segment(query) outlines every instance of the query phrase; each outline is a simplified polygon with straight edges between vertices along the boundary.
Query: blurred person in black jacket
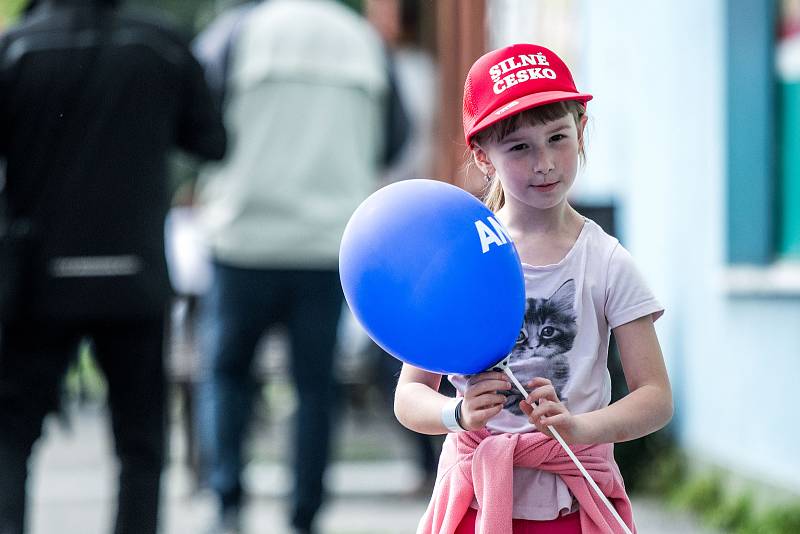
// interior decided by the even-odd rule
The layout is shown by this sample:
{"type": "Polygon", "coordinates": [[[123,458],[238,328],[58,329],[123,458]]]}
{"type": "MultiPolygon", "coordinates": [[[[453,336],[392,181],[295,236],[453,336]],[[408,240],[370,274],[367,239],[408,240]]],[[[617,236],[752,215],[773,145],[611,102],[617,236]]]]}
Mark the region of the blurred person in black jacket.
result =
{"type": "Polygon", "coordinates": [[[5,163],[3,244],[4,280],[0,318],[0,534],[19,534],[25,531],[25,489],[32,446],[40,435],[44,416],[57,406],[60,383],[82,339],[88,337],[110,388],[108,398],[116,451],[120,464],[115,533],[147,534],[157,532],[160,476],[164,459],[165,417],[163,355],[164,316],[170,293],[164,253],[163,224],[170,200],[167,176],[167,157],[174,146],[205,159],[221,159],[225,151],[225,133],[219,112],[186,40],[160,20],[120,12],[114,0],[43,0],[29,10],[23,20],[0,36],[0,163],[5,163]]]}

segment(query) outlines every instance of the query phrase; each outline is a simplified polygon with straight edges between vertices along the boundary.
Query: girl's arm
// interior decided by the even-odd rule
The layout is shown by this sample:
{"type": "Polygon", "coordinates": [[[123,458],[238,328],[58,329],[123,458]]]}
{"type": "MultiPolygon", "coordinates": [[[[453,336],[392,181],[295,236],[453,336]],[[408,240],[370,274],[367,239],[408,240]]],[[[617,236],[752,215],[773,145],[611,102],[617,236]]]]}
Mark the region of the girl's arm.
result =
{"type": "MultiPolygon", "coordinates": [[[[449,432],[442,421],[442,410],[450,398],[437,392],[443,375],[423,370],[405,363],[402,368],[395,393],[394,411],[398,421],[406,427],[417,432],[430,435],[445,434],[449,432]]],[[[509,390],[511,385],[502,373],[488,372],[472,376],[469,380],[462,404],[462,426],[467,430],[477,430],[483,428],[488,420],[501,410],[505,397],[496,392],[500,390],[509,390]]]]}
{"type": "Polygon", "coordinates": [[[530,403],[523,401],[522,407],[539,429],[547,433],[546,426],[553,425],[567,442],[584,444],[621,442],[636,439],[649,434],[665,426],[673,415],[672,393],[662,354],[651,316],[648,315],[613,329],[630,394],[603,409],[578,415],[571,415],[555,396],[555,392],[548,380],[538,379],[531,384],[536,388],[527,399],[531,401],[543,400],[538,407],[531,409],[530,403]]]}

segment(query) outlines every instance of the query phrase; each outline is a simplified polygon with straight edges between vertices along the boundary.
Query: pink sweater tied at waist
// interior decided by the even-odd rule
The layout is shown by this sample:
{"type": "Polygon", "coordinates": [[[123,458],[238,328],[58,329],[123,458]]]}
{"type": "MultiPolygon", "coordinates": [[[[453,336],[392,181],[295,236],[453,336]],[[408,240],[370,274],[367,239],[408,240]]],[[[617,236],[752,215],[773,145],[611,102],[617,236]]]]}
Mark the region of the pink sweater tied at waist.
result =
{"type": "MultiPolygon", "coordinates": [[[[615,534],[623,531],[557,441],[539,432],[519,434],[509,433],[494,435],[485,430],[456,434],[456,447],[446,443],[440,461],[439,472],[431,501],[417,529],[417,534],[453,534],[474,499],[478,502],[476,534],[512,534],[513,470],[514,466],[539,469],[559,475],[579,502],[582,534],[615,534]]],[[[631,505],[624,488],[624,484],[612,454],[612,444],[596,445],[572,445],[572,450],[631,530],[635,534],[631,505]]]]}

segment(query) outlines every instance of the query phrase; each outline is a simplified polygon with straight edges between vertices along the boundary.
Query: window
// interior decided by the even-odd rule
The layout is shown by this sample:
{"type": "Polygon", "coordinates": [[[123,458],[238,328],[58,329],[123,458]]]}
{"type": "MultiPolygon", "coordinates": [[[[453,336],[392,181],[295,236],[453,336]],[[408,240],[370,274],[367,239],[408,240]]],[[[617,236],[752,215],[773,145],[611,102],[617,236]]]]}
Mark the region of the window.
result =
{"type": "Polygon", "coordinates": [[[800,0],[782,0],[779,5],[777,30],[776,59],[776,68],[778,87],[778,148],[780,152],[778,175],[778,220],[777,251],[778,255],[785,258],[800,259],[800,0]]]}
{"type": "Polygon", "coordinates": [[[728,95],[727,107],[728,113],[728,261],[733,264],[754,264],[765,265],[773,261],[775,248],[775,179],[776,175],[774,126],[775,122],[774,73],[773,69],[775,8],[774,2],[759,0],[729,0],[728,5],[727,79],[728,95]]]}
{"type": "Polygon", "coordinates": [[[727,159],[728,188],[727,193],[727,227],[728,293],[734,296],[800,296],[800,162],[800,0],[728,0],[727,7],[727,159]]]}

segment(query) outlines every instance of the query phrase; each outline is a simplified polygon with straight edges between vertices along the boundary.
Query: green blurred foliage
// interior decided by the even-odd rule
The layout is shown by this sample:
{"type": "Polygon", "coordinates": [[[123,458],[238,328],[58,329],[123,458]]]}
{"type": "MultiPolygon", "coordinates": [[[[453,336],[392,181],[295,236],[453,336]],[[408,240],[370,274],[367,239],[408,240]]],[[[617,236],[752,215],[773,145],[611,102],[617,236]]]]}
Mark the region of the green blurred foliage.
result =
{"type": "Polygon", "coordinates": [[[160,11],[165,13],[189,35],[194,35],[209,23],[216,15],[227,7],[242,2],[213,0],[123,0],[123,5],[154,11],[160,11]]]}
{"type": "MultiPolygon", "coordinates": [[[[211,22],[221,12],[231,7],[247,2],[248,0],[124,0],[128,5],[160,10],[167,13],[189,34],[194,35],[211,22]]],[[[364,0],[336,0],[360,13],[363,9],[364,0]]]]}
{"type": "Polygon", "coordinates": [[[687,508],[693,512],[702,516],[719,507],[723,502],[723,494],[719,476],[715,473],[711,473],[697,478],[691,479],[683,486],[682,490],[675,493],[672,498],[673,503],[683,508],[687,508]]]}
{"type": "MultiPolygon", "coordinates": [[[[190,35],[194,35],[220,12],[228,7],[242,2],[245,0],[122,0],[122,5],[166,13],[171,19],[190,35]]],[[[30,0],[0,0],[0,31],[16,22],[30,0]]]]}
{"type": "Polygon", "coordinates": [[[716,529],[731,532],[742,529],[744,525],[750,525],[753,521],[753,499],[751,494],[748,493],[724,499],[717,507],[706,512],[704,516],[710,526],[716,529]]]}
{"type": "MultiPolygon", "coordinates": [[[[185,32],[191,36],[195,35],[212,21],[220,13],[226,9],[245,2],[249,0],[122,0],[123,6],[127,6],[165,13],[185,32]]],[[[0,0],[0,31],[16,22],[30,0],[0,0]]],[[[364,0],[336,0],[360,13],[363,12],[364,0]]]]}
{"type": "Polygon", "coordinates": [[[0,3],[0,31],[14,23],[24,8],[27,4],[28,0],[2,0],[0,3]]]}
{"type": "Polygon", "coordinates": [[[338,0],[343,4],[349,7],[355,11],[359,13],[363,13],[364,5],[365,0],[338,0]]]}
{"type": "Polygon", "coordinates": [[[688,511],[700,518],[706,525],[718,531],[735,534],[800,534],[800,499],[790,499],[786,502],[772,503],[762,497],[757,501],[753,496],[765,490],[754,483],[731,484],[731,474],[714,468],[692,472],[689,468],[689,459],[678,447],[664,451],[653,461],[649,472],[638,483],[639,491],[662,498],[678,509],[688,511]]]}

